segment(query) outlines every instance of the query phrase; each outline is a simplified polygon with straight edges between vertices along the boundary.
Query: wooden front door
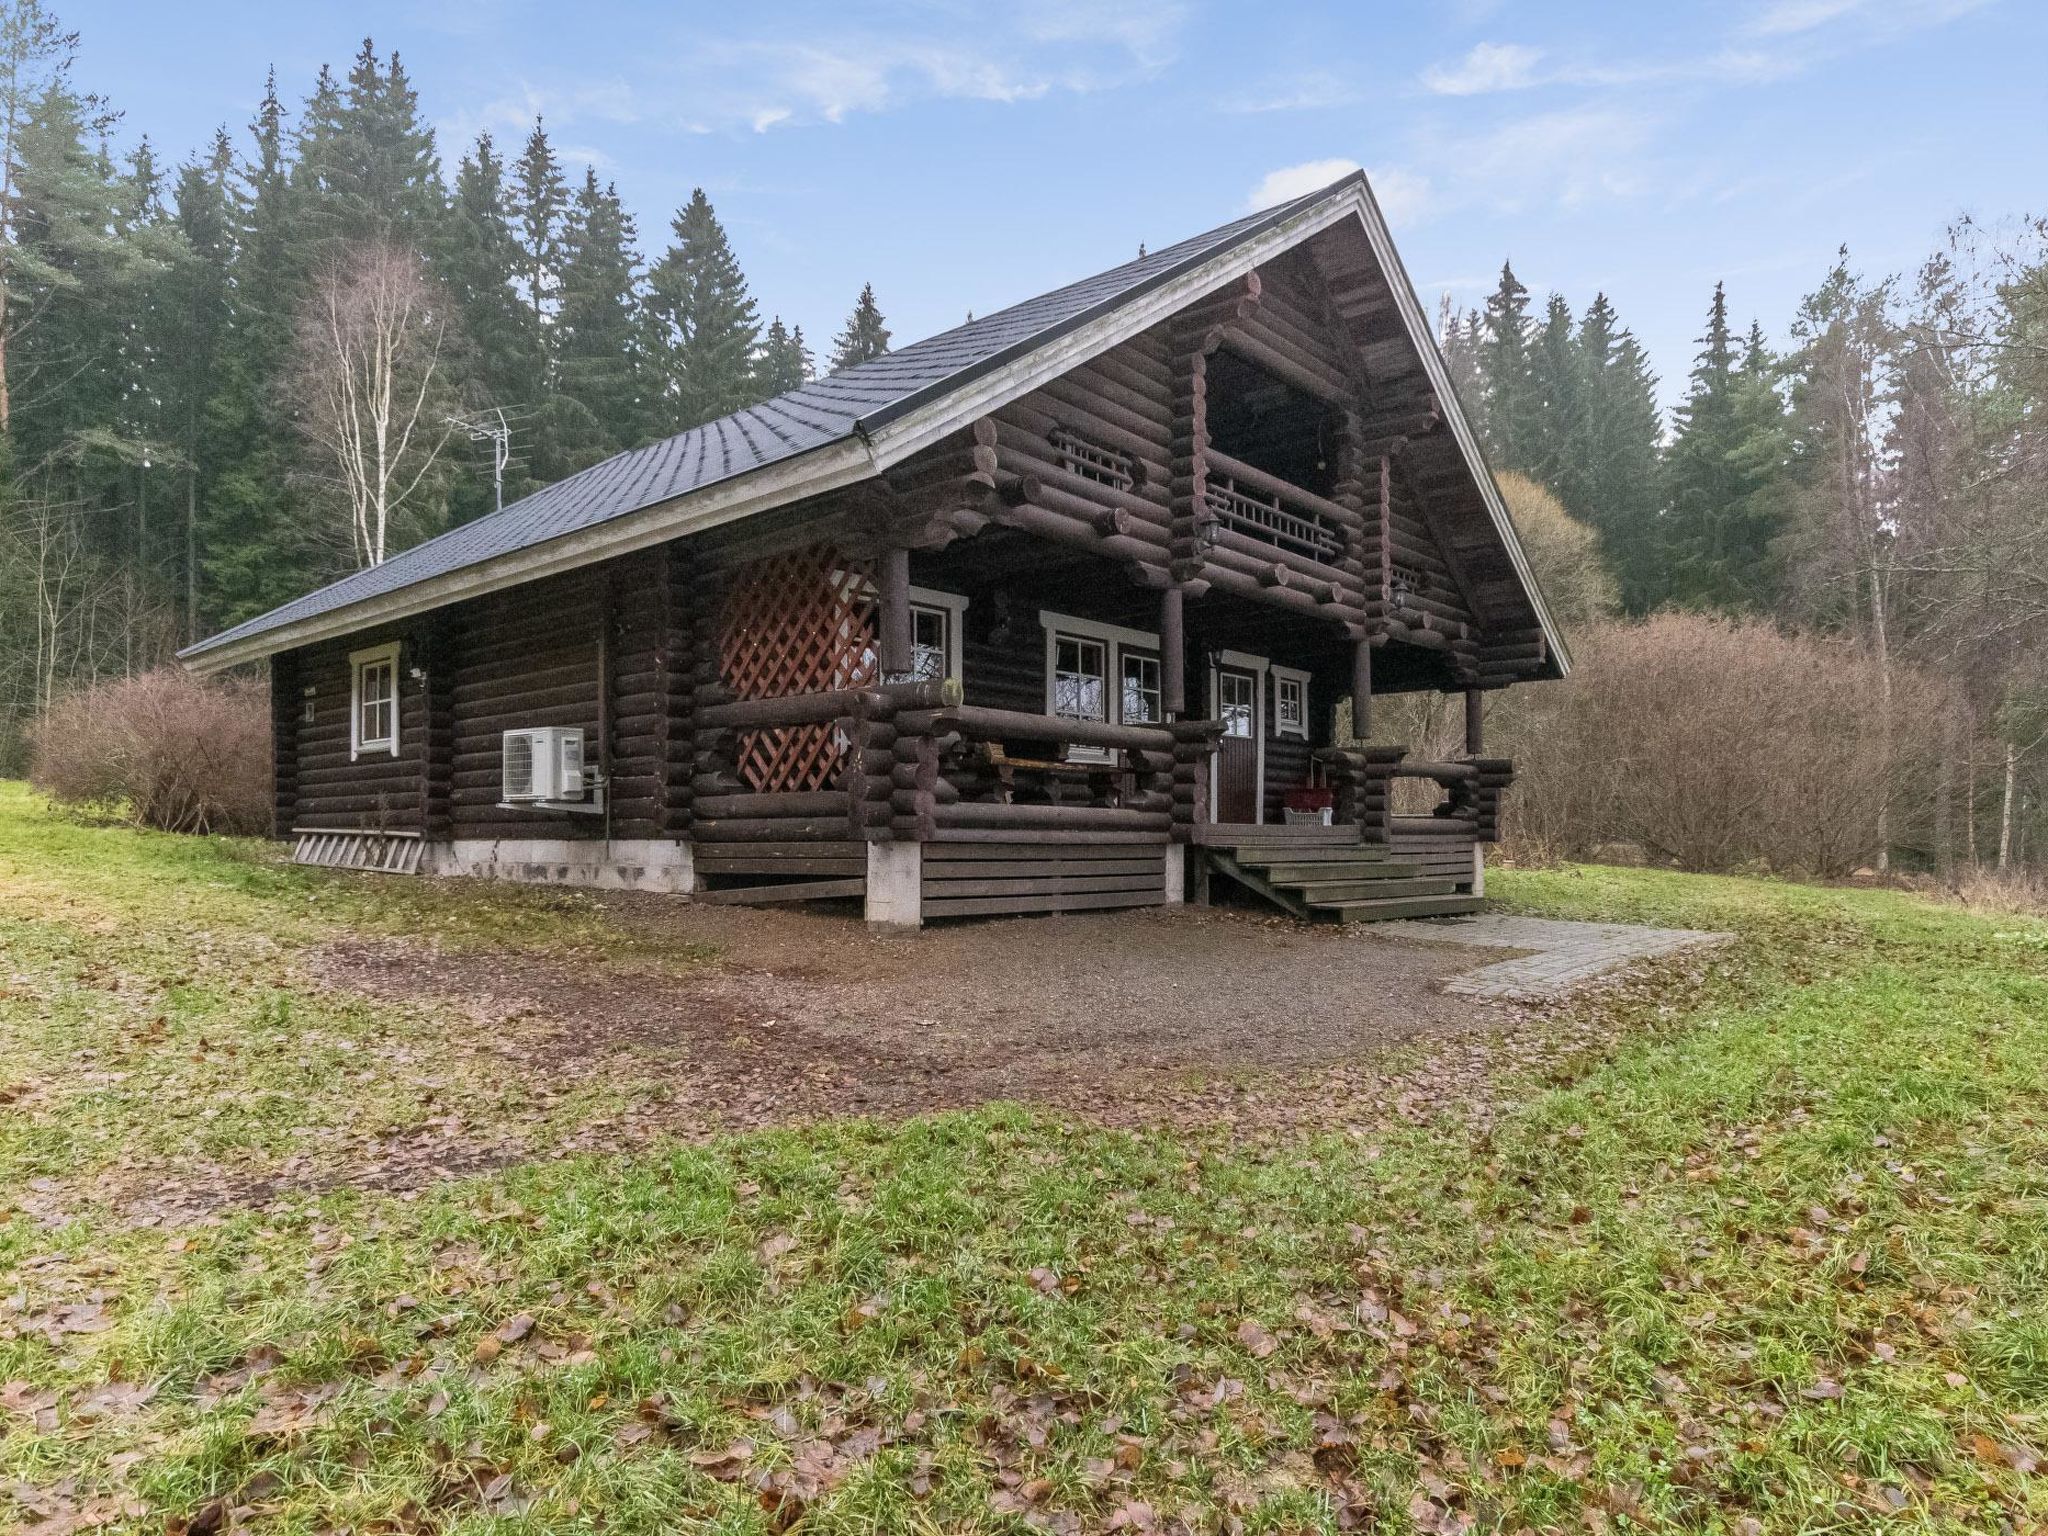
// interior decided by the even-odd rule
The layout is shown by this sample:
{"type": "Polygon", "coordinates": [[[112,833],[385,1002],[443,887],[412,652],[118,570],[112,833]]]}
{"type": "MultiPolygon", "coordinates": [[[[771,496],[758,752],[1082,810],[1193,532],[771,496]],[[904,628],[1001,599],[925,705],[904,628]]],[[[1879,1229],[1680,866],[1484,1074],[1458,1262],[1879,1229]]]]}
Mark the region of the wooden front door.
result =
{"type": "Polygon", "coordinates": [[[1259,708],[1260,677],[1255,671],[1220,665],[1214,674],[1215,716],[1224,726],[1216,757],[1215,819],[1222,823],[1246,824],[1258,822],[1260,797],[1259,708]]]}

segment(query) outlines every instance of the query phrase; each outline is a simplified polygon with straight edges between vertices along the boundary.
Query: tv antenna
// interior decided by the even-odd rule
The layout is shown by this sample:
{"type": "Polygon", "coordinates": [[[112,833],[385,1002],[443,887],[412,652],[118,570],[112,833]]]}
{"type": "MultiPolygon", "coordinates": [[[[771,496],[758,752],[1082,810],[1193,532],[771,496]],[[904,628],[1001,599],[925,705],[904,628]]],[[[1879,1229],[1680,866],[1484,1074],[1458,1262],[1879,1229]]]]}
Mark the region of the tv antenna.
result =
{"type": "Polygon", "coordinates": [[[496,510],[503,510],[503,477],[510,455],[510,428],[502,407],[495,407],[474,417],[450,416],[445,418],[450,426],[465,433],[474,442],[490,441],[493,446],[494,505],[496,510]]]}

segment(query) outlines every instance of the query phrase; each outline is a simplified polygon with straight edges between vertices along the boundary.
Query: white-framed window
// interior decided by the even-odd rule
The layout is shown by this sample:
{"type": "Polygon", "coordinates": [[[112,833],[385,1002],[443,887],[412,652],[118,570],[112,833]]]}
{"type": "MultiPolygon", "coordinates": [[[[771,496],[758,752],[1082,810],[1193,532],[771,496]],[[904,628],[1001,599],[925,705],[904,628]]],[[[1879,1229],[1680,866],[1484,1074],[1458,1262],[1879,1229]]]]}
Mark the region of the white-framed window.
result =
{"type": "Polygon", "coordinates": [[[1306,673],[1275,665],[1270,670],[1274,691],[1274,732],[1277,737],[1308,740],[1310,736],[1308,713],[1308,697],[1309,679],[1306,673]]]}
{"type": "Polygon", "coordinates": [[[1159,656],[1127,648],[1120,653],[1122,688],[1120,700],[1121,719],[1124,724],[1155,724],[1163,721],[1161,663],[1159,656]]]}
{"type": "Polygon", "coordinates": [[[912,672],[920,682],[962,678],[962,636],[964,613],[969,601],[965,597],[913,586],[910,590],[912,630],[912,672]]]}
{"type": "MultiPolygon", "coordinates": [[[[1040,617],[1047,636],[1047,713],[1111,724],[1155,723],[1163,719],[1160,645],[1156,634],[1042,610],[1040,617]]],[[[1071,760],[1106,761],[1115,756],[1108,749],[1076,746],[1068,751],[1071,760]]]]}
{"type": "Polygon", "coordinates": [[[398,641],[350,652],[351,675],[351,758],[382,751],[396,757],[399,750],[398,641]]]}

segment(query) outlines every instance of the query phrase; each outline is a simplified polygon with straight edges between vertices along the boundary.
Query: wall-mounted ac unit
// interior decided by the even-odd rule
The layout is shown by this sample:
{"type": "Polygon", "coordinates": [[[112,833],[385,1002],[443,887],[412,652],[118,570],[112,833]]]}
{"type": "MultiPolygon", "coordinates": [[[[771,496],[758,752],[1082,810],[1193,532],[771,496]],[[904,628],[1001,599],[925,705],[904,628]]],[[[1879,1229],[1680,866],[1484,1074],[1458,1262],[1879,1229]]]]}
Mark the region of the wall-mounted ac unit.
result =
{"type": "Polygon", "coordinates": [[[508,805],[541,805],[583,802],[586,796],[583,731],[579,728],[527,728],[504,731],[502,749],[502,801],[508,805]]]}

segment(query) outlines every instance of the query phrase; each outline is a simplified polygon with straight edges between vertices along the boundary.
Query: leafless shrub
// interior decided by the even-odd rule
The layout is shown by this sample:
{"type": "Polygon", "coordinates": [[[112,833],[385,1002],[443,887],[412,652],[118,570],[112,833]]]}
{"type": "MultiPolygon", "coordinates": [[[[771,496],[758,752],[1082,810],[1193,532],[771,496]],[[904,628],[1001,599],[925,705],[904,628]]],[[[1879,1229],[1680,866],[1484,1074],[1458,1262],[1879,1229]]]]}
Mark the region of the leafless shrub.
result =
{"type": "Polygon", "coordinates": [[[1967,871],[1944,893],[1953,901],[1974,911],[2048,918],[2048,877],[2034,871],[2011,869],[2004,871],[1980,868],[1967,871]]]}
{"type": "Polygon", "coordinates": [[[101,683],[61,697],[31,729],[31,781],[60,803],[109,809],[135,824],[173,832],[254,834],[268,831],[270,816],[269,718],[266,685],[254,680],[203,681],[177,668],[165,667],[133,677],[101,683]]]}
{"type": "MultiPolygon", "coordinates": [[[[1844,875],[1873,860],[1887,819],[1897,832],[1928,822],[1933,804],[1940,730],[1912,728],[1884,734],[1878,667],[1849,642],[1786,633],[1767,623],[1665,613],[1642,623],[1594,625],[1575,637],[1575,675],[1563,684],[1512,690],[1489,716],[1490,745],[1516,757],[1519,780],[1508,801],[1509,841],[1531,856],[1586,857],[1599,843],[1633,843],[1653,857],[1696,871],[1753,868],[1825,877],[1844,875]]],[[[1928,680],[1894,667],[1892,719],[1926,724],[1950,708],[1946,696],[1928,680]]]]}

